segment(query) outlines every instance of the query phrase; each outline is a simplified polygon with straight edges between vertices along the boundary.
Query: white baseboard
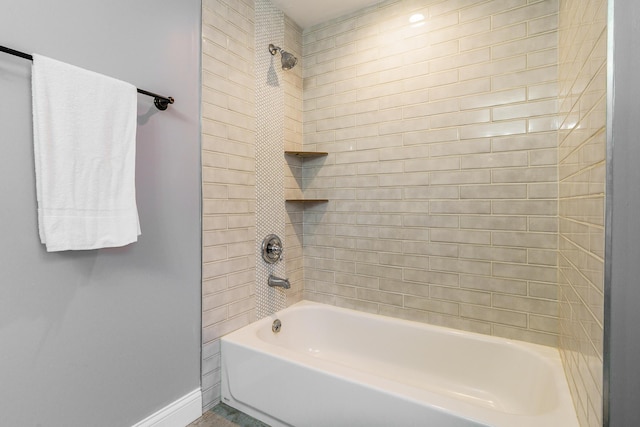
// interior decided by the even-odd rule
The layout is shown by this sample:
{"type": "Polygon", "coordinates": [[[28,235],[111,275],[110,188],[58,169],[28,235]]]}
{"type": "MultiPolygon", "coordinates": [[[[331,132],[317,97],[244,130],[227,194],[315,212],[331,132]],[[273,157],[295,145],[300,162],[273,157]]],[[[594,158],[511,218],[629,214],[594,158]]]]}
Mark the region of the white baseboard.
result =
{"type": "Polygon", "coordinates": [[[134,425],[133,427],[184,427],[199,418],[202,414],[202,396],[200,387],[168,405],[160,410],[134,425]]]}

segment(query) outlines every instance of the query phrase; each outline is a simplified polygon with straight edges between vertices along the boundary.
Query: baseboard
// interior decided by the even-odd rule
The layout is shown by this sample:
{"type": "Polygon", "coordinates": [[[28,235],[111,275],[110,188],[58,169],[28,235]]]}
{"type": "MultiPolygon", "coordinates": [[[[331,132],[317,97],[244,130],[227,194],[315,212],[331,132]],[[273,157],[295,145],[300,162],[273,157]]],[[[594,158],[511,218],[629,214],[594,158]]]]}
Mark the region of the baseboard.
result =
{"type": "Polygon", "coordinates": [[[200,388],[198,388],[161,409],[155,413],[134,425],[133,427],[184,427],[199,418],[202,414],[202,396],[200,388]]]}

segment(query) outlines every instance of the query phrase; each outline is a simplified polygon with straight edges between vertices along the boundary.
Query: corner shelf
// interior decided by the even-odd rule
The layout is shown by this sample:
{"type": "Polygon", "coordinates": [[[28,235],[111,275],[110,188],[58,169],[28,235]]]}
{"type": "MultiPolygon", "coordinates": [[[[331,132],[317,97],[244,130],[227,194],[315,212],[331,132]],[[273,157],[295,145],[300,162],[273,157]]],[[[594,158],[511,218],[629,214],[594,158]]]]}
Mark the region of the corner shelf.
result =
{"type": "Polygon", "coordinates": [[[328,152],[305,151],[304,151],[284,151],[285,155],[298,157],[303,159],[308,158],[313,158],[327,156],[328,152]]]}
{"type": "MultiPolygon", "coordinates": [[[[308,151],[283,151],[286,156],[296,157],[301,159],[304,164],[304,160],[310,159],[328,156],[328,152],[308,151]]],[[[285,198],[285,202],[295,203],[300,204],[309,204],[326,203],[330,200],[326,199],[316,199],[294,198],[285,198]]]]}

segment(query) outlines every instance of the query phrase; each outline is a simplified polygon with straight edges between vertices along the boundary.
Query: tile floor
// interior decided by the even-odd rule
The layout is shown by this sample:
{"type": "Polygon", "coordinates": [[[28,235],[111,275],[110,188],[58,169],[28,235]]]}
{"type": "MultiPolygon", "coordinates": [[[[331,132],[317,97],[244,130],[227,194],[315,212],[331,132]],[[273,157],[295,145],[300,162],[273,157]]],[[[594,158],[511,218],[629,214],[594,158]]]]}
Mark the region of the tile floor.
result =
{"type": "Polygon", "coordinates": [[[220,402],[217,406],[206,412],[197,420],[187,426],[188,427],[269,427],[268,425],[220,402]]]}

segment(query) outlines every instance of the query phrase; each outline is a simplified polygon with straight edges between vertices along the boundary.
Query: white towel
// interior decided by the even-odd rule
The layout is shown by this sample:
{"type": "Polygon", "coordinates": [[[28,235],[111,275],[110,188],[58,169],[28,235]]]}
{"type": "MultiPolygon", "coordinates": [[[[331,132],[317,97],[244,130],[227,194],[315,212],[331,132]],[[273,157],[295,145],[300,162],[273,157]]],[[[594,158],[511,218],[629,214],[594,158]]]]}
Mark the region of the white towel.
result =
{"type": "Polygon", "coordinates": [[[131,84],[38,55],[34,53],[32,76],[34,144],[39,230],[41,241],[48,251],[81,250],[123,246],[136,241],[140,231],[135,194],[135,150],[137,102],[136,88],[131,84]]]}

